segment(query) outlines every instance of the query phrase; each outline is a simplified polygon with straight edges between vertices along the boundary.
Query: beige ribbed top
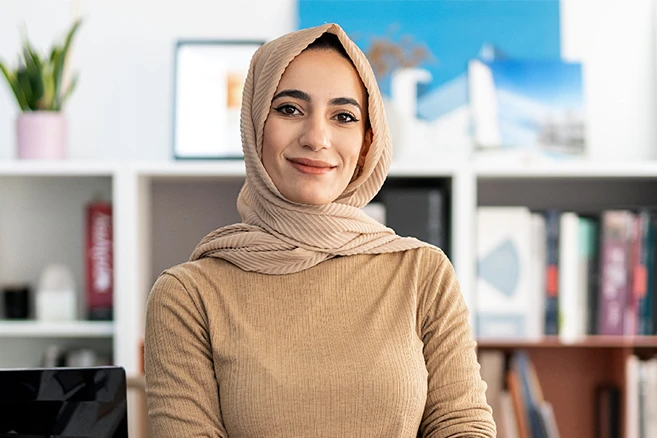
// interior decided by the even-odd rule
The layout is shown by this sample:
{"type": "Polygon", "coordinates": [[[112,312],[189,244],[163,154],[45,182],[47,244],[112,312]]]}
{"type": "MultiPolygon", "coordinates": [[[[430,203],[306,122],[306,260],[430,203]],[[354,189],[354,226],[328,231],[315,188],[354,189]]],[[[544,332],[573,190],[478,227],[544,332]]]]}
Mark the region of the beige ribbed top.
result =
{"type": "Polygon", "coordinates": [[[495,426],[485,398],[485,385],[480,377],[466,307],[451,265],[442,252],[430,246],[401,252],[373,255],[364,254],[330,259],[298,273],[283,275],[269,275],[244,271],[222,259],[210,258],[189,262],[167,270],[157,280],[148,301],[145,360],[149,411],[156,438],[205,437],[482,437],[495,437],[495,426]]]}

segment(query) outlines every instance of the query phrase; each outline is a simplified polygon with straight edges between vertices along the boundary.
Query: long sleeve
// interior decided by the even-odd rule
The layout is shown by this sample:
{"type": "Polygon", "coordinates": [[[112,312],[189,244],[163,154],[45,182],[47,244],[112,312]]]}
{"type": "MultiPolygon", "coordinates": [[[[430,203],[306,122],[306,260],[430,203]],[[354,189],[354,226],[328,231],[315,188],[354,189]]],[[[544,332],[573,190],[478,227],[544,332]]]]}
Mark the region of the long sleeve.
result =
{"type": "Polygon", "coordinates": [[[427,401],[420,428],[421,437],[441,438],[448,437],[493,438],[497,435],[491,409],[487,403],[485,394],[486,384],[481,378],[475,350],[476,344],[472,337],[470,326],[468,320],[468,311],[452,266],[445,256],[434,275],[428,278],[423,299],[420,303],[420,331],[424,346],[424,353],[428,374],[428,388],[427,401]]]}
{"type": "Polygon", "coordinates": [[[149,415],[155,436],[159,438],[199,437],[226,438],[227,434],[222,423],[217,382],[215,376],[207,320],[200,301],[194,299],[179,280],[170,274],[164,273],[155,283],[148,299],[146,321],[145,350],[145,362],[149,415]]]}

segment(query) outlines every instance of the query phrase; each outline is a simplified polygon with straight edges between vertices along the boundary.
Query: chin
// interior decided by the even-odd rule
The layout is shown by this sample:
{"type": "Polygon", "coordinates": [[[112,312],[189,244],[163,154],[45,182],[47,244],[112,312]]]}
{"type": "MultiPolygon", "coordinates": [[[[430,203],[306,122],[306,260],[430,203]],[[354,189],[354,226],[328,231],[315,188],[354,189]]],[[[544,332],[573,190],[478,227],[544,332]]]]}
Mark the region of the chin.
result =
{"type": "Polygon", "coordinates": [[[292,196],[285,195],[287,199],[293,202],[301,204],[314,205],[325,205],[331,203],[337,197],[332,197],[326,194],[318,194],[317,192],[305,193],[297,193],[292,196]]]}

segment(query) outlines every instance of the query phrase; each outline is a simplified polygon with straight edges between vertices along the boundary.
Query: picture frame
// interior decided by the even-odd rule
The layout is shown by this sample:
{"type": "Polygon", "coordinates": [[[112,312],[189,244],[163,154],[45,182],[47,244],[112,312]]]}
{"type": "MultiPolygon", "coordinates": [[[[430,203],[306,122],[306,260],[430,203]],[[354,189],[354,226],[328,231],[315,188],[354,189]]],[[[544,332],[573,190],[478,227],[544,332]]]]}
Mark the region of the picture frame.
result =
{"type": "Polygon", "coordinates": [[[243,159],[240,131],[240,115],[242,91],[252,56],[265,41],[193,40],[180,40],[176,43],[174,60],[173,121],[173,159],[181,160],[243,159]]]}

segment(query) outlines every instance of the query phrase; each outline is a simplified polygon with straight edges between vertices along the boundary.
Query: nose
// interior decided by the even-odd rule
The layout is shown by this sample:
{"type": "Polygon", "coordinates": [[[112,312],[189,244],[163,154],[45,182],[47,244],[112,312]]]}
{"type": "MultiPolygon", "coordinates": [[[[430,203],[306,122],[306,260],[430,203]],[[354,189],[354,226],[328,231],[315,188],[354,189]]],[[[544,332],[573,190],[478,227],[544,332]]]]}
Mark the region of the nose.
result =
{"type": "Polygon", "coordinates": [[[330,147],[330,143],[329,128],[326,120],[316,114],[315,116],[308,117],[304,125],[300,140],[301,146],[316,151],[330,147]]]}

